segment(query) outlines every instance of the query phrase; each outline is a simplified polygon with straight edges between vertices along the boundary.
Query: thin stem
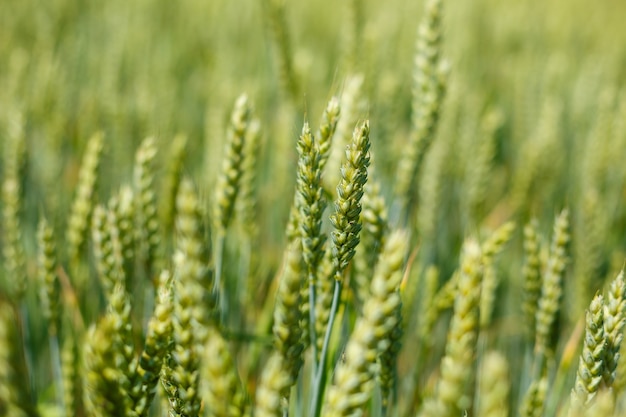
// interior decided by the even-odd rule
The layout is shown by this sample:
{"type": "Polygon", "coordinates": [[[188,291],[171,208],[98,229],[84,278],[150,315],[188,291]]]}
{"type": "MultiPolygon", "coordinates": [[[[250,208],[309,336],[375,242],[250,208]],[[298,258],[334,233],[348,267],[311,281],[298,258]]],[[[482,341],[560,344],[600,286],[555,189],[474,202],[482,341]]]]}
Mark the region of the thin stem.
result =
{"type": "Polygon", "coordinates": [[[317,361],[318,359],[317,340],[315,326],[316,321],[315,306],[315,285],[313,281],[309,280],[309,323],[310,343],[312,347],[313,358],[312,359],[312,375],[315,377],[317,373],[318,365],[317,361]]]}
{"type": "Polygon", "coordinates": [[[224,293],[221,282],[223,260],[223,256],[225,241],[225,232],[219,232],[217,237],[215,255],[215,280],[213,292],[217,295],[218,303],[220,314],[220,319],[224,319],[226,310],[224,304],[226,301],[224,298],[224,293]]]}
{"type": "Polygon", "coordinates": [[[62,410],[66,411],[65,408],[63,390],[64,390],[62,373],[61,366],[61,362],[59,344],[58,336],[55,331],[53,334],[52,331],[49,335],[49,342],[53,376],[55,383],[55,392],[57,405],[60,406],[62,410]]]}
{"type": "Polygon", "coordinates": [[[316,374],[316,379],[313,388],[313,393],[310,417],[319,417],[320,415],[326,376],[326,365],[332,330],[333,326],[339,306],[339,302],[341,297],[342,281],[335,278],[334,291],[329,319],[326,330],[322,349],[316,374]]]}

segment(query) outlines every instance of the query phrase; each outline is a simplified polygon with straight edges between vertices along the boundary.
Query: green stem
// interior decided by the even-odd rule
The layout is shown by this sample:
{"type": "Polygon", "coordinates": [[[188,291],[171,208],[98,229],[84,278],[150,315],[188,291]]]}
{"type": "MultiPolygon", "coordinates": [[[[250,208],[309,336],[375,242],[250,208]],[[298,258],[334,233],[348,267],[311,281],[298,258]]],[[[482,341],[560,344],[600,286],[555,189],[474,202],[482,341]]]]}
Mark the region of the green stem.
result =
{"type": "Polygon", "coordinates": [[[309,279],[309,323],[310,343],[312,347],[312,374],[315,379],[318,367],[318,359],[317,340],[315,326],[316,321],[315,306],[315,285],[313,281],[309,279]]]}
{"type": "Polygon", "coordinates": [[[66,411],[64,401],[63,388],[63,380],[61,366],[61,362],[58,336],[55,331],[49,333],[49,343],[53,377],[55,382],[55,392],[57,405],[61,407],[62,410],[66,411]]]}
{"type": "Polygon", "coordinates": [[[329,319],[326,330],[322,349],[316,374],[315,382],[313,388],[313,395],[312,399],[310,417],[320,417],[321,406],[326,379],[326,365],[332,330],[333,326],[339,306],[339,302],[341,297],[342,281],[335,279],[334,291],[329,319]]]}
{"type": "Polygon", "coordinates": [[[219,232],[216,243],[215,256],[215,276],[214,287],[213,292],[217,295],[218,303],[218,307],[220,315],[220,320],[223,321],[225,314],[226,310],[224,304],[225,303],[223,287],[221,281],[222,274],[223,256],[225,240],[225,232],[219,232]]]}

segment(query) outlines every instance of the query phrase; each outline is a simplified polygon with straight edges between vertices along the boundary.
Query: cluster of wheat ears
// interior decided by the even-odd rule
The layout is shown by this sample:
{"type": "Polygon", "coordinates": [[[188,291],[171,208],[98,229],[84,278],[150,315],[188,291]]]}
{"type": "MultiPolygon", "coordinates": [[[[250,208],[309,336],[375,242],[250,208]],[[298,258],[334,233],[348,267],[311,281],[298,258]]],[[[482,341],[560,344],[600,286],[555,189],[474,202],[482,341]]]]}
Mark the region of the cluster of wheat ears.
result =
{"type": "MultiPolygon", "coordinates": [[[[235,98],[236,80],[221,92],[216,85],[195,96],[201,83],[189,68],[211,57],[198,57],[203,38],[190,35],[185,27],[199,28],[191,10],[206,12],[216,23],[224,10],[196,1],[181,2],[179,10],[164,2],[81,6],[66,0],[56,0],[47,8],[0,5],[15,16],[0,51],[11,51],[6,65],[0,63],[1,131],[0,416],[256,416],[585,417],[626,416],[626,283],[623,268],[626,252],[626,96],[617,58],[583,68],[571,68],[567,57],[557,56],[539,64],[508,25],[535,6],[519,7],[488,24],[476,17],[498,2],[485,0],[480,11],[438,0],[422,2],[409,80],[403,81],[386,54],[372,59],[387,33],[365,25],[369,1],[351,0],[345,25],[347,34],[334,85],[317,124],[299,105],[316,79],[316,61],[295,46],[293,14],[283,0],[265,0],[261,9],[272,71],[241,83],[250,91],[235,98]],[[494,35],[493,48],[511,53],[484,57],[501,60],[503,76],[487,64],[464,76],[458,73],[482,59],[454,25],[446,25],[448,12],[457,24],[470,15],[494,35]],[[185,62],[163,77],[142,64],[140,42],[150,45],[140,30],[132,31],[147,11],[155,27],[171,18],[171,33],[159,48],[153,63],[171,65],[177,56],[185,62]],[[190,116],[190,109],[214,93],[233,102],[226,119],[216,112],[190,116]],[[74,71],[100,75],[101,88],[83,77],[76,90],[62,80],[74,71]],[[198,119],[206,121],[209,139],[198,142],[198,119]],[[173,53],[179,35],[194,47],[173,53]],[[93,45],[101,45],[107,60],[97,60],[93,45]],[[181,124],[159,123],[161,117],[179,117],[181,124]],[[141,78],[163,81],[162,88],[142,83],[141,78]],[[22,22],[33,11],[34,27],[22,22]],[[497,93],[512,84],[511,95],[497,93]]],[[[210,67],[234,70],[246,54],[230,47],[231,64],[212,63],[210,67]]],[[[245,27],[246,11],[234,10],[237,16],[245,27]]]]}

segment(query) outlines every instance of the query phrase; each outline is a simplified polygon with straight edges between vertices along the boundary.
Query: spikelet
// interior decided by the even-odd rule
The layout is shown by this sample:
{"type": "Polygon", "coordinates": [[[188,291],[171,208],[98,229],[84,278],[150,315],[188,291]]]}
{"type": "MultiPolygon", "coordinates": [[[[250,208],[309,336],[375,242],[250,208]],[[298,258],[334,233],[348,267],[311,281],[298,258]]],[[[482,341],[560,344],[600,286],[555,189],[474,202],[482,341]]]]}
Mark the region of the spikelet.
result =
{"type": "Polygon", "coordinates": [[[157,149],[154,138],[148,137],[142,141],[136,153],[133,176],[136,202],[137,226],[138,249],[141,258],[145,263],[147,275],[151,279],[155,270],[158,270],[158,263],[160,260],[159,247],[161,242],[157,212],[156,198],[154,188],[154,160],[157,153],[157,149]]]}
{"type": "Polygon", "coordinates": [[[556,319],[562,293],[562,276],[564,271],[567,258],[566,251],[566,247],[569,240],[569,218],[567,210],[563,210],[560,215],[556,218],[548,263],[542,279],[542,284],[541,295],[538,302],[538,307],[536,315],[536,331],[535,350],[540,357],[545,357],[551,346],[552,327],[556,319]]]}
{"type": "Polygon", "coordinates": [[[421,416],[426,417],[453,417],[461,415],[463,410],[469,408],[471,400],[465,387],[470,380],[472,375],[473,357],[475,353],[478,329],[478,320],[482,271],[482,257],[480,247],[474,240],[467,240],[464,245],[456,299],[452,319],[448,333],[445,355],[441,363],[441,374],[434,398],[430,398],[425,401],[421,416]]]}
{"type": "Polygon", "coordinates": [[[218,180],[216,191],[215,219],[219,234],[224,234],[231,221],[237,197],[240,190],[242,173],[242,166],[244,158],[244,151],[247,133],[249,128],[252,109],[246,94],[239,96],[236,102],[231,116],[230,123],[221,173],[218,180]]]}
{"type": "Polygon", "coordinates": [[[357,415],[370,398],[373,389],[377,357],[390,347],[390,337],[398,322],[398,310],[401,305],[399,289],[407,245],[407,237],[405,233],[398,231],[390,235],[383,251],[372,280],[369,297],[363,309],[363,315],[358,319],[345,350],[345,360],[338,365],[333,384],[329,387],[322,415],[331,417],[357,415]]]}
{"type": "Polygon", "coordinates": [[[597,294],[592,301],[586,315],[586,325],[583,349],[580,356],[578,369],[574,385],[571,396],[571,408],[574,412],[588,406],[596,395],[603,378],[604,370],[604,362],[606,354],[606,348],[604,328],[604,303],[602,295],[597,294]]]}
{"type": "Polygon", "coordinates": [[[508,397],[510,389],[508,366],[507,359],[498,352],[492,351],[485,355],[479,375],[479,391],[477,411],[476,415],[484,417],[508,417],[508,397]]]}
{"type": "Polygon", "coordinates": [[[76,194],[71,208],[68,222],[67,235],[68,254],[71,261],[76,262],[82,254],[88,226],[91,224],[91,216],[94,203],[94,195],[98,177],[97,172],[100,163],[100,159],[103,146],[103,137],[102,133],[96,133],[89,140],[82,162],[79,174],[76,194]]]}

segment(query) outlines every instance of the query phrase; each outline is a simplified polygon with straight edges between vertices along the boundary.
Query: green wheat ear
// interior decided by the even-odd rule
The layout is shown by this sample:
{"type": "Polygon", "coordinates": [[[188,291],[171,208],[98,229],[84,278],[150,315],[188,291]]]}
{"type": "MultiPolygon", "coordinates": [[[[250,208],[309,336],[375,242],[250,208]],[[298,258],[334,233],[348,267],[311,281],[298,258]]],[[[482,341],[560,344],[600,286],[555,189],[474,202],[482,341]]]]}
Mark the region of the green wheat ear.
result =
{"type": "Polygon", "coordinates": [[[359,236],[361,229],[360,215],[361,211],[361,199],[364,193],[364,187],[367,181],[368,175],[367,169],[370,161],[369,152],[370,147],[369,132],[369,122],[365,121],[356,128],[353,135],[353,140],[346,150],[346,159],[341,168],[342,177],[337,188],[337,198],[335,202],[335,212],[330,219],[334,229],[331,233],[335,280],[341,280],[343,272],[354,255],[356,247],[360,240],[359,236]]]}
{"type": "Polygon", "coordinates": [[[605,387],[611,387],[615,381],[618,365],[620,362],[620,350],[624,336],[623,332],[626,321],[626,284],[624,280],[624,270],[622,270],[608,288],[604,308],[604,330],[606,346],[605,351],[604,366],[603,383],[605,387]]]}
{"type": "Polygon", "coordinates": [[[585,335],[583,349],[580,356],[578,369],[571,397],[571,406],[572,410],[576,411],[588,406],[597,394],[600,384],[602,381],[605,368],[606,345],[605,341],[603,299],[602,295],[597,294],[592,301],[586,315],[586,322],[585,335]]]}
{"type": "Polygon", "coordinates": [[[104,139],[102,133],[96,133],[89,140],[82,162],[79,174],[76,194],[71,208],[68,222],[67,235],[68,254],[71,261],[76,262],[82,254],[88,226],[90,225],[92,212],[94,204],[94,195],[98,177],[97,172],[100,162],[104,139]]]}

